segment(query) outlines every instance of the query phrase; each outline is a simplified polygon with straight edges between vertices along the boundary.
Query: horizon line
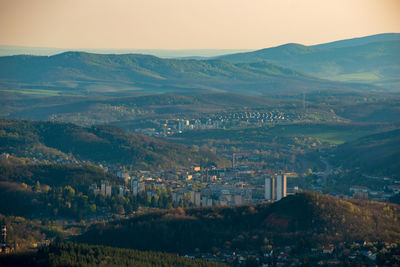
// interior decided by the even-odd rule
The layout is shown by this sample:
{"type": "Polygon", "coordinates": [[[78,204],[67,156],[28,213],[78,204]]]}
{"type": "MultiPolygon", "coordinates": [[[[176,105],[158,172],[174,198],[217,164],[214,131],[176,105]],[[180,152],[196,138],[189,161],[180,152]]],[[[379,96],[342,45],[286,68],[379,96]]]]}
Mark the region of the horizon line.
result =
{"type": "Polygon", "coordinates": [[[396,34],[400,34],[400,32],[385,32],[383,33],[378,33],[370,35],[365,35],[352,37],[341,39],[336,39],[331,41],[313,44],[305,44],[297,42],[287,42],[276,45],[270,46],[266,46],[258,48],[180,48],[137,48],[81,48],[83,47],[76,48],[72,48],[45,46],[32,46],[22,45],[4,44],[0,44],[0,47],[10,47],[21,48],[42,49],[47,49],[68,50],[72,51],[81,50],[138,50],[149,51],[153,50],[164,51],[190,51],[213,50],[222,50],[220,51],[227,50],[257,50],[266,48],[270,48],[277,47],[288,44],[298,44],[306,46],[313,46],[341,41],[349,40],[375,36],[381,35],[396,34]]]}

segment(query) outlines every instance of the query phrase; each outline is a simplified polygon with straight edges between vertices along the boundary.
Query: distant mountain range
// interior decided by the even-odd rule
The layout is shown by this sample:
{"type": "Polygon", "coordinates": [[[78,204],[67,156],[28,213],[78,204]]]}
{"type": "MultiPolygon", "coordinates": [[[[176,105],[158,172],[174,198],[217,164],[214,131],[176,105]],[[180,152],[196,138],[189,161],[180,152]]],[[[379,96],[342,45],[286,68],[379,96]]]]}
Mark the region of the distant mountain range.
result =
{"type": "Polygon", "coordinates": [[[52,56],[27,56],[27,55],[0,57],[0,90],[32,94],[79,95],[116,95],[176,92],[181,93],[216,92],[225,92],[249,95],[265,95],[288,94],[327,90],[381,90],[377,85],[393,89],[399,82],[400,67],[399,34],[388,34],[348,40],[314,46],[305,46],[297,44],[290,44],[251,52],[228,55],[212,59],[163,59],[153,56],[137,54],[112,55],[108,54],[94,54],[82,52],[67,52],[52,56]],[[324,79],[339,80],[330,81],[324,79]]]}
{"type": "Polygon", "coordinates": [[[44,47],[15,46],[5,45],[0,45],[0,56],[27,55],[46,56],[50,56],[70,51],[75,51],[92,53],[105,54],[144,54],[156,56],[162,58],[187,58],[187,57],[199,59],[202,58],[212,57],[235,53],[253,51],[249,49],[185,49],[181,50],[159,49],[89,49],[83,48],[75,49],[44,47]]]}
{"type": "Polygon", "coordinates": [[[298,44],[290,44],[244,53],[238,53],[210,59],[169,59],[162,59],[154,56],[139,54],[95,54],[83,52],[67,52],[51,56],[29,56],[25,55],[0,57],[0,89],[14,92],[65,95],[118,95],[144,93],[171,93],[222,92],[237,93],[247,95],[271,95],[326,90],[379,90],[375,85],[395,90],[400,83],[400,34],[383,34],[312,46],[306,46],[298,44]],[[354,84],[348,82],[367,83],[371,85],[354,84]]]}
{"type": "Polygon", "coordinates": [[[235,63],[244,63],[266,61],[312,75],[319,78],[350,82],[362,82],[375,84],[394,89],[398,89],[400,84],[400,33],[388,33],[339,41],[323,44],[311,46],[307,46],[292,43],[276,47],[259,50],[251,52],[233,54],[217,57],[219,59],[235,63]]]}

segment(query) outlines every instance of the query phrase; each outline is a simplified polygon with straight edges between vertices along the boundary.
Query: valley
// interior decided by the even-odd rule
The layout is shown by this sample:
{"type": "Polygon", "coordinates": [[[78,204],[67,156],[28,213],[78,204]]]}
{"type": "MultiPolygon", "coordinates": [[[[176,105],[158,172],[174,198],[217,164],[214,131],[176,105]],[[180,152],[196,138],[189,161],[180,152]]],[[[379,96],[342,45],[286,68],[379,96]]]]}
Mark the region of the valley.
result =
{"type": "Polygon", "coordinates": [[[28,264],[36,267],[33,257],[50,266],[79,264],[152,266],[167,263],[172,266],[304,266],[356,264],[389,266],[398,263],[397,255],[400,245],[399,207],[400,189],[400,91],[398,85],[398,34],[384,34],[311,46],[291,44],[254,51],[210,58],[163,58],[138,54],[97,54],[85,52],[66,52],[50,56],[13,55],[0,58],[0,225],[6,226],[7,238],[1,251],[11,254],[0,257],[0,266],[11,264],[28,264]]]}

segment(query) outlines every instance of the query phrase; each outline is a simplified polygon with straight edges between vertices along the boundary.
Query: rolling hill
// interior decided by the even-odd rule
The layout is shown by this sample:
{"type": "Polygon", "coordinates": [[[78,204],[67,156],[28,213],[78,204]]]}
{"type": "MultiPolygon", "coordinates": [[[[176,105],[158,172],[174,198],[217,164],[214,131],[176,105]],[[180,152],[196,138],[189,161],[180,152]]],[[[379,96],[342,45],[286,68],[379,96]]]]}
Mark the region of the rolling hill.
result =
{"type": "Polygon", "coordinates": [[[289,68],[321,78],[349,82],[362,82],[380,85],[397,91],[400,81],[400,33],[394,33],[392,34],[384,34],[364,37],[311,46],[307,46],[293,43],[283,45],[276,47],[263,49],[251,52],[226,55],[217,58],[234,63],[245,63],[267,61],[289,68]]]}
{"type": "MultiPolygon", "coordinates": [[[[46,216],[49,217],[54,216],[49,207],[55,203],[53,199],[51,200],[45,198],[55,192],[62,192],[66,188],[72,188],[78,194],[87,194],[89,185],[94,184],[99,184],[106,181],[112,185],[121,184],[121,180],[114,175],[105,172],[101,168],[90,166],[80,166],[65,164],[35,164],[31,161],[24,159],[12,157],[10,155],[9,159],[0,159],[0,195],[9,201],[4,202],[0,202],[0,214],[7,215],[23,216],[30,218],[34,218],[46,216]],[[41,190],[37,185],[39,183],[41,190]]],[[[84,202],[80,202],[80,210],[84,210],[84,202]]],[[[70,216],[67,212],[62,215],[70,216]]]]}
{"type": "Polygon", "coordinates": [[[121,95],[135,93],[151,93],[182,92],[186,93],[201,92],[222,92],[239,93],[247,95],[262,95],[286,93],[296,93],[304,91],[335,89],[345,90],[364,89],[376,89],[375,87],[357,84],[350,84],[333,82],[322,80],[273,64],[265,62],[235,63],[219,60],[191,60],[163,59],[152,56],[135,54],[116,55],[93,54],[81,52],[67,52],[52,56],[30,56],[22,55],[18,56],[0,57],[0,85],[2,90],[15,92],[66,95],[121,95]]]}
{"type": "Polygon", "coordinates": [[[14,118],[36,120],[54,120],[75,123],[79,125],[89,126],[95,124],[114,124],[123,125],[134,120],[153,119],[191,118],[200,116],[200,114],[207,114],[227,111],[260,108],[273,108],[277,106],[291,106],[296,105],[300,106],[299,100],[274,99],[257,96],[249,96],[234,94],[227,94],[223,93],[186,95],[166,94],[159,94],[140,96],[112,97],[66,97],[56,96],[50,97],[30,96],[7,93],[0,93],[0,98],[3,97],[4,105],[0,105],[0,112],[4,118],[14,118]]]}
{"type": "Polygon", "coordinates": [[[360,138],[356,140],[348,142],[339,146],[334,153],[336,165],[341,165],[346,169],[360,169],[361,171],[370,175],[384,175],[400,177],[400,130],[389,131],[366,136],[360,138]]]}
{"type": "Polygon", "coordinates": [[[400,239],[399,206],[392,204],[351,200],[340,200],[329,196],[310,193],[303,193],[290,196],[272,204],[261,204],[254,206],[216,207],[180,209],[156,212],[135,216],[131,218],[92,226],[86,233],[75,239],[80,242],[105,245],[119,247],[155,250],[184,253],[197,250],[204,251],[211,251],[213,247],[229,249],[250,250],[257,250],[268,243],[276,246],[283,246],[296,244],[302,248],[311,247],[330,242],[337,243],[345,241],[350,242],[358,240],[373,241],[394,241],[400,239]]]}
{"type": "Polygon", "coordinates": [[[221,163],[220,158],[208,151],[195,152],[183,145],[173,144],[145,136],[125,132],[119,128],[111,126],[94,126],[89,129],[72,124],[15,120],[0,120],[0,153],[6,152],[18,156],[56,161],[67,161],[77,159],[97,163],[101,162],[129,166],[134,169],[148,169],[161,168],[168,169],[196,165],[205,162],[221,163]]]}
{"type": "MultiPolygon", "coordinates": [[[[247,110],[267,110],[276,109],[303,112],[302,93],[289,97],[274,97],[252,96],[225,93],[191,94],[167,94],[133,95],[121,97],[105,96],[38,96],[17,94],[6,92],[0,92],[0,113],[2,118],[13,119],[48,120],[74,123],[83,126],[89,126],[99,124],[113,124],[131,130],[135,130],[135,126],[142,128],[153,128],[158,126],[147,122],[155,119],[162,120],[178,118],[193,119],[223,112],[233,112],[247,110]]],[[[394,93],[370,92],[317,91],[306,95],[307,107],[320,113],[336,115],[349,120],[359,122],[384,122],[397,121],[400,115],[399,100],[399,95],[394,93]]]]}

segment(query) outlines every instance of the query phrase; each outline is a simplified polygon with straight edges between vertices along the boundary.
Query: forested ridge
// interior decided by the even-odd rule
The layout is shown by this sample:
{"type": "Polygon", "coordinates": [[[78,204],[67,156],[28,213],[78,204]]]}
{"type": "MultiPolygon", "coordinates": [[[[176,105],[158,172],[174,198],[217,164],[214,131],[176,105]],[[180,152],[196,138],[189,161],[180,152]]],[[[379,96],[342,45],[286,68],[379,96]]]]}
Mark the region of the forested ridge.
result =
{"type": "Polygon", "coordinates": [[[0,266],[135,266],[139,267],[162,266],[172,266],[187,267],[191,266],[208,267],[222,267],[227,265],[220,263],[187,258],[165,253],[141,251],[100,246],[89,246],[89,245],[68,242],[64,243],[56,243],[38,251],[37,253],[29,253],[6,256],[0,256],[0,266]]]}
{"type": "Polygon", "coordinates": [[[62,161],[80,160],[113,164],[125,165],[135,169],[154,169],[158,168],[169,169],[181,167],[187,167],[204,162],[221,162],[220,158],[210,151],[201,150],[197,152],[183,145],[173,144],[160,140],[142,135],[126,132],[115,126],[95,126],[86,128],[67,123],[0,119],[0,153],[4,152],[24,157],[32,157],[45,160],[62,161]]]}
{"type": "Polygon", "coordinates": [[[223,207],[178,209],[167,211],[162,211],[136,216],[130,219],[114,221],[107,224],[99,224],[94,226],[83,235],[76,238],[81,242],[139,249],[178,252],[192,251],[198,249],[209,252],[213,247],[219,248],[249,250],[257,250],[270,243],[275,245],[296,244],[300,249],[330,242],[351,242],[356,240],[379,241],[395,241],[400,239],[399,206],[394,204],[351,200],[340,200],[329,196],[311,193],[303,193],[288,197],[273,204],[261,204],[253,206],[223,207]]]}

